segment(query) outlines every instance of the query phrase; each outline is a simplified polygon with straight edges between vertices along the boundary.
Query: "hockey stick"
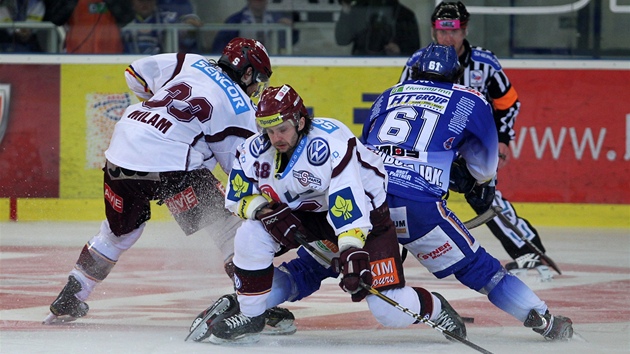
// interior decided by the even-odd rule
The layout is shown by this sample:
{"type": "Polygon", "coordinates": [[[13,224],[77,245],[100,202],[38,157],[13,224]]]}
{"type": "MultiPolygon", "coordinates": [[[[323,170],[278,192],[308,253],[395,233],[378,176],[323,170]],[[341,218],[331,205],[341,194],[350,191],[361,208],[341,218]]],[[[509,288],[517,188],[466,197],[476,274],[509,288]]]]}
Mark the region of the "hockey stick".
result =
{"type": "Polygon", "coordinates": [[[522,231],[515,226],[502,212],[502,208],[498,206],[491,206],[497,216],[505,226],[512,230],[527,246],[531,250],[537,255],[541,258],[560,275],[562,274],[560,270],[554,261],[545,254],[532,242],[523,235],[522,231]]]}
{"type": "Polygon", "coordinates": [[[484,224],[493,219],[496,215],[495,211],[491,208],[489,208],[489,209],[473,218],[465,222],[464,221],[464,226],[469,230],[470,230],[484,224]]]}
{"type": "MultiPolygon", "coordinates": [[[[371,294],[375,295],[387,303],[406,314],[414,318],[418,321],[422,322],[442,333],[444,335],[450,338],[468,346],[476,350],[481,353],[487,354],[491,354],[493,353],[444,328],[432,321],[414,312],[399,304],[399,303],[383,294],[369,285],[362,282],[361,281],[360,286],[371,294]]],[[[297,242],[321,259],[331,265],[331,260],[325,255],[307,242],[305,236],[296,230],[295,238],[297,242]]]]}

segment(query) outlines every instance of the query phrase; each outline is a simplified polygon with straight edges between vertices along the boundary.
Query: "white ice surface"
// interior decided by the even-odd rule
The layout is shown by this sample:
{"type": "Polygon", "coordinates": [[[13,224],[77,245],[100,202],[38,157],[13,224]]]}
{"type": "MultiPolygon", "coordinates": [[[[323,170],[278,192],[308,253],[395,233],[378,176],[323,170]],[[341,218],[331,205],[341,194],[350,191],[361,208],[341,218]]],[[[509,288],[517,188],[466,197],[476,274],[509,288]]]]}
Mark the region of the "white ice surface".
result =
{"type": "MultiPolygon", "coordinates": [[[[421,324],[398,330],[385,329],[366,321],[366,329],[357,329],[361,324],[352,315],[368,309],[365,303],[353,304],[336,285],[336,280],[327,280],[321,291],[309,299],[286,305],[297,316],[298,332],[290,336],[262,336],[259,343],[241,346],[218,346],[207,343],[184,342],[190,322],[213,299],[230,291],[230,284],[223,272],[220,256],[206,235],[196,234],[186,238],[172,222],[149,223],[141,240],[125,255],[89,301],[91,312],[73,324],[43,327],[40,323],[47,314],[47,307],[60,290],[83,245],[98,229],[98,223],[35,223],[0,223],[0,353],[264,353],[321,354],[344,353],[472,353],[476,351],[458,343],[449,343],[435,330],[421,324]],[[317,324],[317,316],[347,313],[350,324],[341,322],[317,324]],[[179,291],[146,291],[157,284],[179,284],[186,285],[179,291]],[[43,256],[50,257],[50,263],[37,263],[14,267],[15,261],[39,260],[43,256]],[[155,268],[144,266],[153,262],[153,254],[161,259],[155,268]],[[115,289],[134,288],[121,295],[115,289]],[[300,320],[311,325],[300,328],[300,320]],[[177,257],[169,258],[171,250],[177,257]],[[139,309],[128,316],[129,310],[139,309]],[[30,247],[26,253],[22,246],[30,247]]],[[[474,313],[475,323],[467,325],[469,340],[495,353],[630,353],[630,229],[539,228],[549,255],[563,268],[563,275],[547,283],[541,283],[531,271],[523,280],[551,305],[557,302],[559,313],[574,318],[576,335],[572,341],[562,343],[548,342],[515,321],[505,321],[505,315],[495,308],[480,312],[477,308],[456,307],[460,314],[474,313]],[[552,298],[560,290],[564,290],[564,298],[552,298]],[[596,294],[589,286],[601,283],[596,294]]],[[[436,280],[414,262],[406,260],[407,282],[441,292],[450,300],[477,300],[483,305],[483,296],[461,286],[453,279],[436,280]]],[[[472,232],[489,251],[503,262],[509,258],[498,242],[483,226],[472,232]]]]}

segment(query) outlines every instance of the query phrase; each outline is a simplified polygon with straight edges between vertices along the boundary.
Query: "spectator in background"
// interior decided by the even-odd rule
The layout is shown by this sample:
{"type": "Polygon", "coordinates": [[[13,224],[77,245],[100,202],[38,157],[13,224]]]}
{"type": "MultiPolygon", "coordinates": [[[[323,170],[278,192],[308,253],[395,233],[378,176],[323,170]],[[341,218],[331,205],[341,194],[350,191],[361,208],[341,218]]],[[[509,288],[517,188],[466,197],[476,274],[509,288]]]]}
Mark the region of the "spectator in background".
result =
{"type": "Polygon", "coordinates": [[[201,26],[202,22],[198,15],[195,14],[195,11],[193,6],[189,0],[157,0],[157,6],[164,11],[167,11],[176,13],[177,21],[184,23],[190,24],[197,27],[201,26]]]}
{"type": "MultiPolygon", "coordinates": [[[[43,0],[0,0],[0,22],[4,23],[19,22],[39,22],[43,20],[45,10],[45,6],[43,0]]],[[[37,32],[31,29],[16,27],[9,29],[0,28],[0,52],[42,52],[42,48],[39,42],[37,32]]]]}
{"type": "MultiPolygon", "coordinates": [[[[288,25],[293,25],[293,20],[290,14],[267,11],[268,0],[247,0],[247,5],[240,11],[231,15],[226,19],[225,23],[232,24],[271,24],[276,23],[288,25]]],[[[272,31],[266,31],[258,29],[252,30],[227,30],[218,32],[214,40],[212,47],[212,53],[220,53],[227,43],[233,38],[240,37],[253,38],[261,42],[268,48],[272,48],[270,41],[273,35],[272,31]]],[[[278,33],[278,47],[280,51],[286,48],[286,39],[283,33],[278,33]]],[[[299,31],[292,30],[292,35],[293,39],[292,43],[295,44],[299,39],[299,31]]]]}
{"type": "Polygon", "coordinates": [[[59,26],[65,26],[66,31],[65,52],[71,54],[115,54],[124,52],[120,28],[133,20],[134,15],[130,0],[45,0],[46,8],[46,13],[43,21],[50,21],[59,26]]]}
{"type": "MultiPolygon", "coordinates": [[[[165,52],[166,30],[150,29],[145,30],[141,29],[130,29],[127,27],[122,30],[124,53],[133,54],[142,54],[153,55],[165,52]]],[[[165,24],[177,22],[177,14],[174,12],[168,12],[158,7],[157,0],[131,0],[132,6],[135,16],[131,24],[165,24]]]]}
{"type": "Polygon", "coordinates": [[[395,56],[410,56],[420,45],[419,27],[414,12],[402,5],[396,0],[359,0],[355,1],[345,0],[340,0],[342,7],[339,19],[335,27],[335,39],[338,45],[347,45],[352,44],[352,55],[395,56]]]}
{"type": "MultiPolygon", "coordinates": [[[[177,22],[182,23],[189,24],[196,27],[201,27],[203,23],[195,11],[194,7],[189,0],[157,0],[157,7],[162,10],[175,13],[176,19],[177,22]]],[[[198,30],[189,30],[187,31],[180,31],[179,36],[179,52],[197,53],[199,52],[197,36],[198,38],[198,30]]]]}

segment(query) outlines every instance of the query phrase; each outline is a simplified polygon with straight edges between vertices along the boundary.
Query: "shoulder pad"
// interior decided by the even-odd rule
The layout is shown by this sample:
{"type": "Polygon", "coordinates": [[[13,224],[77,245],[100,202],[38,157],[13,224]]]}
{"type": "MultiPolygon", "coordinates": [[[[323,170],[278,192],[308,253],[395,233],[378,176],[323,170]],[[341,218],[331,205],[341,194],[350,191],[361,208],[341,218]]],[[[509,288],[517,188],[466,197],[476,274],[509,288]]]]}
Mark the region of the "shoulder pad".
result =
{"type": "Polygon", "coordinates": [[[492,66],[497,71],[502,69],[500,64],[496,56],[491,51],[484,49],[480,47],[473,47],[471,54],[471,59],[475,61],[484,63],[492,66]]]}

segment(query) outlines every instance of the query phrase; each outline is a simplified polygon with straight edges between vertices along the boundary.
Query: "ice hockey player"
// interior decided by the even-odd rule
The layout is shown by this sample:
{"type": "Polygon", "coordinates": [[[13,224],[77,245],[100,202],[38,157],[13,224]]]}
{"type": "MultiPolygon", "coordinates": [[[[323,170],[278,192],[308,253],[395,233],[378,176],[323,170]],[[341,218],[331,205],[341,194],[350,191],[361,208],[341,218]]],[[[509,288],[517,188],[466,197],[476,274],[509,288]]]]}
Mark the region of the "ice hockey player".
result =
{"type": "MultiPolygon", "coordinates": [[[[374,317],[382,324],[389,327],[405,327],[416,322],[414,318],[398,310],[360,286],[360,282],[370,285],[414,312],[434,321],[462,337],[466,337],[465,325],[457,313],[440,294],[430,292],[423,288],[406,286],[395,229],[385,200],[386,174],[379,156],[365,148],[345,125],[337,120],[328,118],[312,118],[308,113],[300,96],[290,85],[266,88],[261,97],[255,117],[262,132],[247,139],[239,148],[227,185],[226,206],[244,220],[236,233],[234,263],[237,295],[225,295],[200,315],[211,315],[210,325],[202,335],[214,344],[255,342],[264,325],[266,309],[286,300],[296,301],[316,290],[323,279],[327,277],[326,269],[314,260],[297,262],[292,269],[293,274],[300,276],[299,283],[302,293],[293,293],[287,270],[274,269],[273,262],[275,254],[298,247],[295,234],[303,234],[307,241],[317,241],[337,256],[332,261],[341,276],[340,287],[351,295],[352,301],[358,302],[365,299],[374,317]],[[382,269],[382,273],[372,273],[375,268],[382,269]]],[[[306,254],[298,252],[300,258],[306,254]]]]}
{"type": "Polygon", "coordinates": [[[387,192],[392,219],[398,224],[407,226],[397,234],[399,242],[423,265],[439,279],[452,274],[464,285],[487,296],[491,303],[550,340],[564,340],[573,337],[572,321],[567,317],[551,315],[546,304],[517,277],[511,274],[479,244],[453,212],[448,209],[445,197],[449,189],[469,195],[469,203],[477,208],[487,208],[494,199],[494,182],[498,161],[498,141],[491,108],[481,93],[470,88],[457,84],[463,69],[460,65],[455,48],[432,43],[420,52],[412,69],[411,79],[388,89],[378,97],[371,108],[370,119],[364,125],[362,140],[368,147],[380,152],[389,178],[387,192]],[[463,159],[455,159],[458,153],[463,159]]]}
{"type": "MultiPolygon", "coordinates": [[[[104,192],[106,220],[102,222],[99,232],[84,246],[64,288],[50,306],[50,313],[43,323],[70,321],[86,315],[89,309],[86,301],[96,286],[106,278],[122,254],[139,239],[150,216],[150,200],[159,200],[165,203],[184,232],[189,235],[211,224],[205,231],[212,232],[212,239],[222,252],[228,265],[233,251],[233,236],[241,220],[223,208],[224,196],[216,186],[218,181],[211,173],[217,163],[226,174],[230,172],[237,145],[257,131],[253,106],[250,97],[260,94],[267,85],[272,72],[269,56],[261,43],[251,39],[235,38],[225,48],[217,64],[195,54],[161,54],[136,60],[127,68],[125,75],[129,88],[143,101],[127,108],[117,124],[108,149],[105,153],[107,160],[104,170],[104,192]],[[183,200],[195,200],[197,203],[179,203],[183,200]]],[[[293,315],[282,309],[271,309],[267,313],[273,323],[282,322],[289,332],[294,332],[293,315]]]]}
{"type": "MultiPolygon", "coordinates": [[[[440,2],[435,8],[431,18],[433,40],[438,44],[454,47],[464,71],[458,83],[481,92],[491,105],[494,120],[499,141],[499,170],[508,164],[510,156],[510,142],[515,138],[514,125],[521,106],[517,92],[503,70],[497,57],[490,51],[484,48],[471,45],[466,38],[468,33],[468,23],[471,17],[463,3],[459,2],[440,2]]],[[[501,243],[507,253],[513,260],[504,266],[514,274],[531,269],[536,269],[543,280],[551,280],[553,275],[548,266],[543,264],[539,255],[533,253],[527,245],[496,217],[486,224],[493,234],[501,243]]],[[[528,220],[518,215],[513,205],[497,190],[492,206],[502,208],[502,214],[521,230],[525,236],[544,254],[545,248],[538,232],[528,220]]],[[[415,52],[409,59],[400,78],[400,83],[411,78],[411,68],[419,52],[415,52]]],[[[486,211],[469,203],[476,213],[480,214],[486,211]]],[[[466,195],[467,200],[472,196],[466,195]]]]}

